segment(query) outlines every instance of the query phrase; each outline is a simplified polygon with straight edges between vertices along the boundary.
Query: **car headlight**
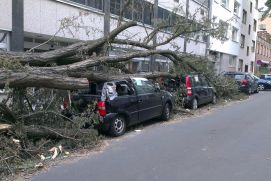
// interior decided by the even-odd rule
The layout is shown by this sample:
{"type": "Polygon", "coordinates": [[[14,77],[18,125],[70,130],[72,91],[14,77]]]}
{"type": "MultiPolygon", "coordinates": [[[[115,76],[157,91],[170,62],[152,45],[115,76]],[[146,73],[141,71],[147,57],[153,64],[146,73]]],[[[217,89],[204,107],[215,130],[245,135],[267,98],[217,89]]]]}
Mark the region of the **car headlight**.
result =
{"type": "Polygon", "coordinates": [[[267,81],[267,84],[271,84],[271,81],[267,81]]]}

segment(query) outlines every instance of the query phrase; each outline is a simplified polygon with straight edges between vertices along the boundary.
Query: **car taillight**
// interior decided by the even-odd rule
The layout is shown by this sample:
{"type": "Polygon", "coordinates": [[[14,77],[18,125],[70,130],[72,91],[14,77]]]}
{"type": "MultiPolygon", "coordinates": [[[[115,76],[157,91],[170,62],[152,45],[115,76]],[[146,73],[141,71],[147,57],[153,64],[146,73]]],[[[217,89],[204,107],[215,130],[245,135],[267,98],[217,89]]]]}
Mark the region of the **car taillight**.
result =
{"type": "Polygon", "coordinates": [[[64,98],[63,104],[63,108],[64,110],[68,108],[69,104],[69,98],[64,98]]]}
{"type": "Polygon", "coordinates": [[[241,80],[241,85],[246,86],[247,86],[249,82],[247,81],[249,80],[241,80]]]}
{"type": "Polygon", "coordinates": [[[107,113],[106,112],[106,103],[104,101],[100,101],[99,103],[98,101],[98,109],[100,116],[105,117],[107,113]]]}
{"type": "Polygon", "coordinates": [[[188,75],[186,78],[187,95],[188,96],[192,96],[192,90],[191,83],[191,79],[188,75]]]}

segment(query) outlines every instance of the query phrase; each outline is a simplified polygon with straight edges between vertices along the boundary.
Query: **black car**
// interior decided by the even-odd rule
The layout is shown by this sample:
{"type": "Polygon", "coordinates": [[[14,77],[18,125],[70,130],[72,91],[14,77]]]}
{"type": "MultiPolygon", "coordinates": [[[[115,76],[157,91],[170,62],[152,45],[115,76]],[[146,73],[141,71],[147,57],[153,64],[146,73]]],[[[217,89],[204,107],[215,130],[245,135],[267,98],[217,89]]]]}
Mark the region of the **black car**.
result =
{"type": "Polygon", "coordinates": [[[82,109],[92,102],[96,100],[98,103],[98,111],[102,119],[100,125],[98,125],[98,128],[103,131],[109,132],[113,136],[119,136],[125,133],[127,127],[153,118],[160,118],[167,121],[170,117],[171,111],[173,107],[173,102],[171,94],[169,92],[160,90],[160,88],[156,86],[150,81],[144,78],[132,78],[125,80],[118,80],[109,82],[99,83],[90,83],[90,87],[89,91],[83,93],[79,93],[73,96],[72,99],[73,104],[82,109]]]}
{"type": "Polygon", "coordinates": [[[180,94],[179,96],[183,97],[182,100],[184,107],[187,107],[191,109],[197,109],[199,105],[210,103],[216,104],[215,103],[217,102],[217,98],[216,91],[214,87],[207,79],[204,75],[196,73],[192,74],[188,74],[179,76],[174,79],[171,79],[167,86],[168,87],[172,90],[177,90],[177,89],[181,90],[180,94]]]}
{"type": "Polygon", "coordinates": [[[253,77],[254,76],[249,73],[239,72],[228,72],[224,73],[224,76],[228,78],[232,78],[232,79],[236,80],[237,83],[240,91],[248,94],[257,93],[259,92],[257,79],[253,77]]]}

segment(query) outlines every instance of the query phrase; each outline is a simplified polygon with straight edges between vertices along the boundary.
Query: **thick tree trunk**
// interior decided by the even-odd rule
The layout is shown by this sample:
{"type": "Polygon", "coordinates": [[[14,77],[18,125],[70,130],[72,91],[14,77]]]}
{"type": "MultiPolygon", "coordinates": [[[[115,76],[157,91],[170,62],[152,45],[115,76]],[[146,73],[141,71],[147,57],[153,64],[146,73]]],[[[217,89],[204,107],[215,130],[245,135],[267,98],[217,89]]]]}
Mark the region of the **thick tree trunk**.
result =
{"type": "Polygon", "coordinates": [[[63,89],[70,90],[83,89],[88,88],[88,80],[85,78],[75,78],[69,77],[66,75],[57,74],[52,72],[52,71],[47,70],[42,70],[42,71],[38,69],[39,70],[27,71],[20,70],[16,71],[6,71],[0,70],[0,88],[4,88],[7,83],[10,88],[21,87],[19,88],[34,87],[42,87],[46,88],[63,89]]]}

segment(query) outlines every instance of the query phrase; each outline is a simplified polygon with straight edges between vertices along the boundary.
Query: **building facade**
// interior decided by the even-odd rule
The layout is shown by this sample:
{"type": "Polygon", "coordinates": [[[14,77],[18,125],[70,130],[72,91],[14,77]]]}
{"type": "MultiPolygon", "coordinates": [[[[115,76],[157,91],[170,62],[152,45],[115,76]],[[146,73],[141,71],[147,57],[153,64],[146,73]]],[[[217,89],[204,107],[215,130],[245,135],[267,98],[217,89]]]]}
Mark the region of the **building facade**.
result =
{"type": "Polygon", "coordinates": [[[256,67],[255,71],[260,74],[263,73],[270,73],[271,63],[271,34],[266,31],[260,31],[257,33],[256,58],[256,67]]]}
{"type": "MultiPolygon", "coordinates": [[[[0,12],[6,16],[0,16],[0,41],[3,36],[4,40],[0,42],[0,50],[26,51],[41,44],[43,44],[34,50],[40,52],[56,49],[70,44],[79,40],[91,40],[99,38],[117,26],[117,20],[124,5],[124,0],[0,0],[0,12]],[[45,42],[53,36],[55,37],[49,42],[45,42]],[[74,22],[69,22],[71,18],[74,22]]],[[[131,28],[119,35],[119,38],[128,38],[131,40],[141,40],[153,30],[155,20],[166,20],[173,21],[170,15],[177,7],[182,7],[180,11],[176,12],[179,16],[184,17],[199,11],[196,18],[209,17],[209,5],[207,0],[170,0],[166,1],[152,0],[133,0],[129,10],[124,13],[124,21],[134,20],[139,22],[139,26],[131,28]]],[[[160,49],[166,49],[175,50],[178,44],[179,51],[188,52],[195,55],[206,56],[207,41],[203,34],[199,38],[193,38],[178,37],[169,44],[158,47],[160,49]]],[[[153,67],[157,70],[164,71],[168,71],[169,60],[162,57],[155,57],[155,66],[151,65],[150,57],[147,58],[133,59],[128,66],[133,72],[148,71],[153,67]]],[[[153,42],[158,43],[170,35],[171,31],[160,31],[153,42]]],[[[126,51],[125,47],[113,47],[110,51],[110,55],[122,53],[126,51]]]]}
{"type": "Polygon", "coordinates": [[[209,55],[210,59],[214,62],[216,71],[219,73],[229,71],[254,72],[255,62],[256,33],[257,29],[258,9],[258,0],[212,0],[212,7],[211,16],[214,22],[222,25],[227,27],[227,32],[225,33],[225,37],[222,41],[211,37],[211,41],[209,49],[209,55]]]}

